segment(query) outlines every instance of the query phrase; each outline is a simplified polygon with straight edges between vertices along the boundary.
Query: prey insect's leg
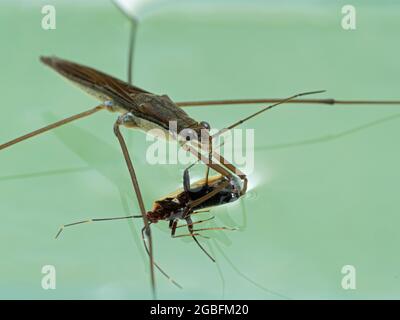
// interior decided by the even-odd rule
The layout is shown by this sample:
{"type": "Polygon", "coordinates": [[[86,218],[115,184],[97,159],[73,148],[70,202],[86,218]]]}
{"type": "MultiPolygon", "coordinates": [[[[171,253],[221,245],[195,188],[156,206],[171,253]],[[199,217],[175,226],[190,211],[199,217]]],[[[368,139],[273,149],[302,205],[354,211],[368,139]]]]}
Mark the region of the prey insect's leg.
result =
{"type": "Polygon", "coordinates": [[[178,220],[171,220],[169,226],[169,227],[171,230],[171,237],[175,237],[175,233],[177,228],[178,220]]]}
{"type": "MultiPolygon", "coordinates": [[[[193,232],[205,231],[210,230],[231,230],[229,231],[239,230],[236,228],[232,228],[224,226],[222,227],[215,227],[196,229],[192,229],[193,232]]],[[[186,224],[177,226],[176,228],[186,227],[187,226],[191,226],[209,221],[215,218],[213,215],[212,217],[211,217],[207,219],[194,222],[193,222],[190,224],[186,224]]]]}
{"type": "Polygon", "coordinates": [[[177,221],[174,221],[173,226],[172,224],[171,237],[174,238],[180,238],[190,236],[194,239],[196,243],[205,254],[214,262],[215,262],[215,260],[204,248],[199,242],[196,237],[196,236],[200,236],[205,238],[209,238],[201,235],[202,234],[194,233],[193,230],[193,223],[189,216],[187,219],[186,217],[187,224],[183,226],[187,226],[189,230],[189,234],[175,235],[175,233],[177,226],[177,221]]]}
{"type": "Polygon", "coordinates": [[[146,215],[145,207],[136,175],[125,141],[120,131],[120,125],[130,126],[134,126],[135,122],[132,114],[126,113],[118,117],[118,118],[114,125],[114,132],[120,144],[122,151],[131,179],[132,184],[137,198],[140,209],[144,224],[146,236],[148,237],[149,247],[150,268],[152,289],[153,297],[156,298],[155,285],[154,265],[153,256],[153,246],[150,227],[150,224],[146,215]]]}
{"type": "Polygon", "coordinates": [[[19,137],[0,145],[0,150],[4,149],[18,143],[33,137],[40,134],[61,126],[70,122],[89,116],[97,112],[106,108],[107,107],[103,105],[99,105],[94,108],[78,114],[72,116],[61,120],[31,132],[19,137]]]}
{"type": "Polygon", "coordinates": [[[215,227],[205,228],[197,229],[193,229],[193,232],[205,231],[210,230],[226,230],[235,231],[239,229],[235,228],[232,228],[224,226],[222,227],[215,227]]]}
{"type": "Polygon", "coordinates": [[[214,262],[215,262],[215,260],[206,250],[200,243],[196,237],[198,234],[194,233],[193,227],[193,223],[189,215],[186,219],[187,225],[189,232],[192,236],[192,237],[196,243],[205,254],[214,262]]]}
{"type": "Polygon", "coordinates": [[[64,229],[67,227],[93,222],[106,221],[117,220],[135,218],[142,218],[142,216],[140,215],[133,215],[129,216],[116,217],[106,218],[94,218],[86,220],[75,222],[63,225],[64,226],[61,226],[58,232],[55,237],[55,239],[57,239],[64,229]]]}
{"type": "MultiPolygon", "coordinates": [[[[154,264],[159,271],[170,281],[176,286],[181,289],[182,289],[182,286],[169,276],[154,260],[153,262],[154,264]]],[[[141,231],[142,236],[142,240],[146,251],[148,256],[150,256],[149,248],[148,247],[145,238],[145,227],[143,227],[141,231]]]]}
{"type": "Polygon", "coordinates": [[[193,215],[194,214],[209,213],[211,211],[209,210],[199,210],[197,211],[192,212],[194,213],[190,213],[193,215]]]}
{"type": "Polygon", "coordinates": [[[178,235],[173,236],[173,238],[187,237],[190,236],[198,236],[202,237],[206,239],[210,239],[210,237],[205,236],[199,233],[196,232],[200,231],[215,230],[221,230],[219,231],[225,230],[234,231],[238,230],[237,228],[221,227],[213,227],[211,228],[193,229],[193,233],[178,235]]]}
{"type": "MultiPolygon", "coordinates": [[[[192,233],[188,234],[176,235],[175,236],[176,230],[179,226],[177,226],[178,222],[178,220],[173,220],[175,221],[170,221],[171,237],[174,238],[179,238],[183,237],[192,236],[193,234],[192,233]]],[[[195,234],[193,235],[199,236],[203,236],[199,234],[195,234]]],[[[187,226],[187,223],[186,225],[183,226],[187,226]]],[[[208,238],[209,237],[204,237],[206,238],[208,238]]]]}
{"type": "MultiPolygon", "coordinates": [[[[191,225],[200,224],[214,219],[216,217],[214,216],[211,217],[207,219],[196,221],[191,224],[191,225]]],[[[183,224],[185,225],[180,225],[175,228],[187,227],[189,225],[187,224],[183,224]]]]}

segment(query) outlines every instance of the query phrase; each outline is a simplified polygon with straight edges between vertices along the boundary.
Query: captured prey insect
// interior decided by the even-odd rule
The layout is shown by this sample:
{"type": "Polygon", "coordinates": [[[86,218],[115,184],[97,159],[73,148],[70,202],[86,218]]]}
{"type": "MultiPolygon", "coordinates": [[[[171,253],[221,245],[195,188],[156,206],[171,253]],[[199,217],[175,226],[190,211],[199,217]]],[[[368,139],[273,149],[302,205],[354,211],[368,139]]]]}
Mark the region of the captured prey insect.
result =
{"type": "MultiPolygon", "coordinates": [[[[195,241],[199,247],[211,260],[215,262],[215,260],[198,241],[197,236],[207,237],[199,232],[210,230],[237,230],[234,228],[224,227],[212,227],[195,229],[194,226],[212,220],[214,216],[207,219],[196,221],[192,221],[192,216],[200,213],[209,212],[212,207],[219,206],[236,201],[243,195],[242,191],[243,185],[240,179],[234,175],[229,179],[222,175],[214,175],[209,177],[207,181],[204,178],[191,184],[189,171],[193,164],[184,170],[183,179],[183,188],[177,190],[154,202],[151,210],[147,211],[146,215],[150,225],[162,221],[168,221],[171,232],[171,238],[178,238],[191,236],[195,241]],[[189,233],[185,234],[176,235],[176,230],[183,227],[187,227],[189,233]],[[179,220],[184,220],[185,224],[178,226],[179,220]],[[197,200],[203,198],[202,202],[198,204],[197,200]]],[[[66,224],[61,227],[55,237],[57,239],[65,228],[87,223],[105,221],[138,218],[142,218],[142,215],[132,215],[128,216],[105,218],[95,218],[66,224]]],[[[156,268],[168,279],[179,288],[183,288],[168,275],[157,263],[153,261],[156,268]]],[[[144,246],[148,255],[150,255],[145,236],[145,225],[141,231],[144,246]]]]}

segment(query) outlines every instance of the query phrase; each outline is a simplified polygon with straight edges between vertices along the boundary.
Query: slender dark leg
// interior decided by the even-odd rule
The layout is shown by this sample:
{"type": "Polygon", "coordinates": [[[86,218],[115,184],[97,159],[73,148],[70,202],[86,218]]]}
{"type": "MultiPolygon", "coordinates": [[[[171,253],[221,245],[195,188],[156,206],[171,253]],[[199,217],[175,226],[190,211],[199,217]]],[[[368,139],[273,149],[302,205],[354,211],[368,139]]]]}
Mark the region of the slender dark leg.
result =
{"type": "MultiPolygon", "coordinates": [[[[174,220],[172,224],[170,222],[171,233],[171,237],[174,238],[180,238],[190,236],[190,238],[193,234],[189,234],[175,235],[176,231],[176,229],[180,226],[177,226],[178,222],[178,220],[174,220]]],[[[203,236],[199,234],[195,234],[194,235],[203,237],[203,236]]],[[[205,237],[203,238],[207,238],[209,237],[205,237]]]]}
{"type": "MultiPolygon", "coordinates": [[[[229,184],[229,183],[230,182],[226,181],[212,191],[203,196],[198,199],[189,202],[187,211],[188,213],[192,210],[189,210],[193,208],[204,202],[219,192],[229,184]]],[[[193,165],[192,165],[185,169],[183,177],[183,185],[184,191],[189,193],[192,192],[191,187],[190,179],[189,170],[193,165]]]]}
{"type": "MultiPolygon", "coordinates": [[[[201,220],[194,222],[192,222],[192,225],[199,224],[212,220],[216,217],[214,216],[211,217],[207,219],[201,220]]],[[[180,225],[175,228],[187,227],[189,225],[187,224],[183,224],[185,225],[180,225]]]]}
{"type": "Polygon", "coordinates": [[[176,220],[172,221],[171,219],[170,224],[169,226],[171,230],[171,236],[174,237],[175,237],[175,233],[177,228],[178,221],[176,220]]]}
{"type": "MultiPolygon", "coordinates": [[[[241,195],[244,195],[247,190],[247,185],[248,181],[246,175],[216,152],[213,152],[210,146],[212,144],[208,143],[209,147],[207,151],[217,158],[221,166],[211,162],[210,159],[210,154],[208,159],[201,155],[199,150],[194,150],[194,149],[183,144],[182,147],[193,154],[201,161],[211,168],[215,170],[229,179],[233,176],[229,171],[234,172],[243,182],[243,187],[241,191],[241,195]]],[[[261,110],[257,111],[225,128],[219,131],[215,134],[209,137],[209,141],[211,141],[215,138],[230,130],[243,123],[259,115],[264,112],[269,110],[282,104],[292,101],[297,98],[302,96],[320,93],[325,92],[324,90],[319,90],[321,91],[316,91],[300,93],[292,96],[285,99],[280,100],[273,104],[262,108],[261,110]]],[[[203,145],[199,145],[200,149],[204,149],[203,145]]]]}
{"type": "Polygon", "coordinates": [[[63,225],[64,226],[61,226],[58,232],[55,237],[57,239],[62,232],[66,227],[74,226],[76,225],[94,222],[106,221],[117,220],[125,219],[138,218],[142,218],[142,215],[132,215],[130,216],[115,217],[109,218],[94,218],[86,220],[75,222],[63,225]]]}
{"type": "Polygon", "coordinates": [[[106,108],[104,105],[99,105],[94,108],[61,120],[41,128],[14,139],[5,143],[0,145],[0,150],[4,149],[13,145],[40,134],[61,126],[68,123],[73,121],[79,119],[89,116],[97,112],[106,108]]]}
{"type": "MultiPolygon", "coordinates": [[[[209,136],[209,141],[208,145],[209,149],[209,163],[212,163],[213,149],[213,140],[211,136],[209,136]]],[[[208,183],[210,167],[208,166],[207,165],[206,170],[205,184],[207,187],[208,183]]]]}
{"type": "MultiPolygon", "coordinates": [[[[222,183],[212,191],[208,193],[202,197],[193,201],[188,204],[188,208],[192,209],[206,201],[212,197],[223,189],[229,185],[229,181],[233,178],[233,175],[226,169],[221,165],[216,163],[211,162],[204,156],[198,151],[197,151],[192,147],[186,144],[181,144],[183,149],[190,152],[198,158],[202,162],[219,173],[227,178],[228,180],[222,183]]],[[[242,196],[246,192],[247,184],[247,179],[245,174],[228,162],[232,169],[238,170],[241,174],[239,177],[245,181],[244,186],[241,192],[242,196]]],[[[185,182],[185,173],[187,177],[189,172],[185,170],[184,177],[184,188],[189,189],[187,184],[191,182],[187,182],[188,178],[185,182]]],[[[225,160],[221,155],[220,157],[225,160]]]]}
{"type": "MultiPolygon", "coordinates": [[[[374,105],[400,105],[400,100],[392,100],[394,101],[386,100],[346,100],[324,99],[295,99],[297,100],[288,101],[288,103],[295,104],[324,104],[329,106],[334,105],[374,105]]],[[[180,107],[202,106],[221,105],[235,105],[252,104],[275,103],[282,101],[284,98],[280,99],[240,99],[218,100],[200,101],[196,101],[176,102],[176,105],[180,107]]]]}
{"type": "Polygon", "coordinates": [[[132,115],[127,113],[118,118],[114,125],[114,132],[120,144],[122,151],[131,179],[132,184],[137,197],[137,198],[144,224],[146,236],[147,236],[149,244],[149,252],[150,264],[151,282],[153,297],[156,298],[155,281],[154,269],[153,252],[153,246],[150,227],[149,221],[148,221],[142,196],[136,175],[126,144],[122,135],[119,129],[120,125],[132,125],[134,122],[132,115]]]}
{"type": "Polygon", "coordinates": [[[194,214],[209,213],[211,211],[209,210],[197,210],[199,211],[195,211],[191,214],[193,215],[194,214]]]}
{"type": "MultiPolygon", "coordinates": [[[[182,286],[169,276],[154,260],[153,262],[154,264],[161,273],[170,281],[175,285],[181,289],[182,289],[182,286]]],[[[143,227],[141,231],[142,236],[142,240],[146,251],[149,257],[150,257],[150,253],[145,239],[145,227],[143,227]]]]}
{"type": "MultiPolygon", "coordinates": [[[[235,172],[238,176],[238,177],[244,181],[244,184],[241,193],[241,195],[245,194],[247,187],[247,179],[246,175],[216,152],[212,153],[219,159],[220,164],[216,163],[212,161],[210,162],[208,157],[206,158],[200,151],[193,148],[193,147],[184,143],[180,145],[184,150],[190,152],[202,162],[212,169],[224,176],[230,181],[234,177],[230,171],[235,172]]],[[[209,193],[203,197],[196,200],[196,205],[198,205],[210,198],[209,193]]],[[[221,185],[218,189],[214,190],[217,193],[225,187],[221,185]]],[[[201,148],[203,147],[199,146],[201,148]]]]}
{"type": "Polygon", "coordinates": [[[214,262],[215,262],[215,260],[205,249],[200,243],[196,237],[196,235],[193,231],[193,223],[190,217],[190,216],[186,218],[188,228],[189,232],[192,236],[192,237],[197,244],[204,253],[214,262]]]}
{"type": "Polygon", "coordinates": [[[128,50],[128,67],[127,75],[128,83],[131,84],[133,80],[132,77],[133,57],[135,41],[137,28],[137,21],[133,20],[131,20],[131,24],[130,28],[128,50]]]}
{"type": "Polygon", "coordinates": [[[238,230],[237,228],[221,227],[212,227],[208,228],[194,229],[192,230],[195,232],[211,230],[226,230],[233,231],[238,230]]]}

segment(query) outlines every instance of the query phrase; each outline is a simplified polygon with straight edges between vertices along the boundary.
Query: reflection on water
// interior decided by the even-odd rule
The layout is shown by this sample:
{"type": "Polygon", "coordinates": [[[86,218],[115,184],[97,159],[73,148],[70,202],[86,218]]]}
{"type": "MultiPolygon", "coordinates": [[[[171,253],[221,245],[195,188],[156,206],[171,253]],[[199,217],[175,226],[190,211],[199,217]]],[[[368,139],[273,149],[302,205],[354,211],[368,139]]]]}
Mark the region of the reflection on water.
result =
{"type": "Polygon", "coordinates": [[[10,175],[0,176],[0,181],[15,180],[33,178],[45,177],[46,176],[60,175],[64,174],[82,172],[87,171],[92,169],[93,168],[89,167],[84,166],[86,167],[70,168],[60,169],[54,170],[42,171],[29,173],[21,174],[10,175]]]}
{"type": "Polygon", "coordinates": [[[255,147],[255,150],[273,150],[286,149],[294,147],[298,147],[302,146],[315,144],[328,142],[350,136],[373,127],[392,121],[396,120],[400,117],[400,113],[392,115],[376,120],[370,122],[338,133],[334,134],[325,135],[320,137],[304,140],[286,143],[280,144],[270,145],[259,147],[255,147]]]}

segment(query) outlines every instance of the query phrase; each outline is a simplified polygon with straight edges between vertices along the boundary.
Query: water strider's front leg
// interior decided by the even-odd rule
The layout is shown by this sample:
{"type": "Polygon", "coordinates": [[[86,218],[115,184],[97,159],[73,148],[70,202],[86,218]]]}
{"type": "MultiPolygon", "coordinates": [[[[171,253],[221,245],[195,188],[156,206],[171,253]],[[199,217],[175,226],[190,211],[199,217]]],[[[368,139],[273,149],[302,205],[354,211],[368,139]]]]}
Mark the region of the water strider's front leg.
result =
{"type": "MultiPolygon", "coordinates": [[[[247,175],[227,160],[222,156],[213,150],[212,144],[212,140],[217,136],[215,135],[209,137],[209,142],[208,146],[206,150],[208,152],[207,157],[203,155],[199,149],[205,150],[204,149],[204,145],[197,143],[197,150],[191,146],[185,143],[181,143],[181,147],[185,150],[193,154],[197,159],[205,164],[208,168],[206,172],[206,183],[208,179],[209,169],[212,169],[224,176],[230,181],[233,177],[233,173],[237,176],[243,181],[243,185],[241,191],[241,195],[245,194],[247,190],[248,180],[247,175]],[[217,159],[219,163],[213,162],[213,157],[217,159]]],[[[199,198],[199,204],[203,203],[199,198]]],[[[205,198],[203,202],[208,199],[209,198],[205,198]]]]}
{"type": "Polygon", "coordinates": [[[122,151],[130,176],[133,187],[136,194],[137,199],[144,224],[145,232],[148,239],[149,244],[149,248],[150,268],[152,289],[153,297],[156,298],[154,269],[153,246],[152,239],[151,235],[150,224],[147,217],[145,208],[142,196],[139,185],[133,165],[124,139],[120,131],[120,126],[122,125],[128,127],[135,127],[136,123],[134,115],[128,112],[118,117],[118,118],[114,125],[114,132],[120,144],[122,151]]]}
{"type": "MultiPolygon", "coordinates": [[[[201,204],[222,190],[229,185],[229,181],[233,180],[233,174],[221,165],[213,162],[210,163],[208,159],[203,154],[196,150],[192,147],[182,142],[181,146],[183,149],[191,153],[195,156],[202,162],[212,169],[224,176],[229,180],[222,183],[211,192],[196,200],[189,203],[188,207],[192,209],[201,204]]],[[[247,186],[247,182],[245,182],[245,186],[247,186]]],[[[241,175],[245,177],[244,173],[241,175]]],[[[245,188],[244,191],[245,193],[245,188]]]]}
{"type": "MultiPolygon", "coordinates": [[[[194,193],[197,191],[191,189],[190,175],[189,172],[190,168],[194,165],[192,165],[185,169],[183,177],[183,188],[186,193],[187,193],[190,200],[189,201],[186,212],[183,216],[183,218],[185,218],[192,213],[193,209],[199,205],[200,205],[217,194],[222,190],[229,185],[229,181],[225,181],[219,186],[210,192],[199,198],[194,200],[192,198],[192,193],[194,193]]],[[[203,188],[207,188],[208,186],[207,181],[206,183],[203,187],[203,188]]]]}

